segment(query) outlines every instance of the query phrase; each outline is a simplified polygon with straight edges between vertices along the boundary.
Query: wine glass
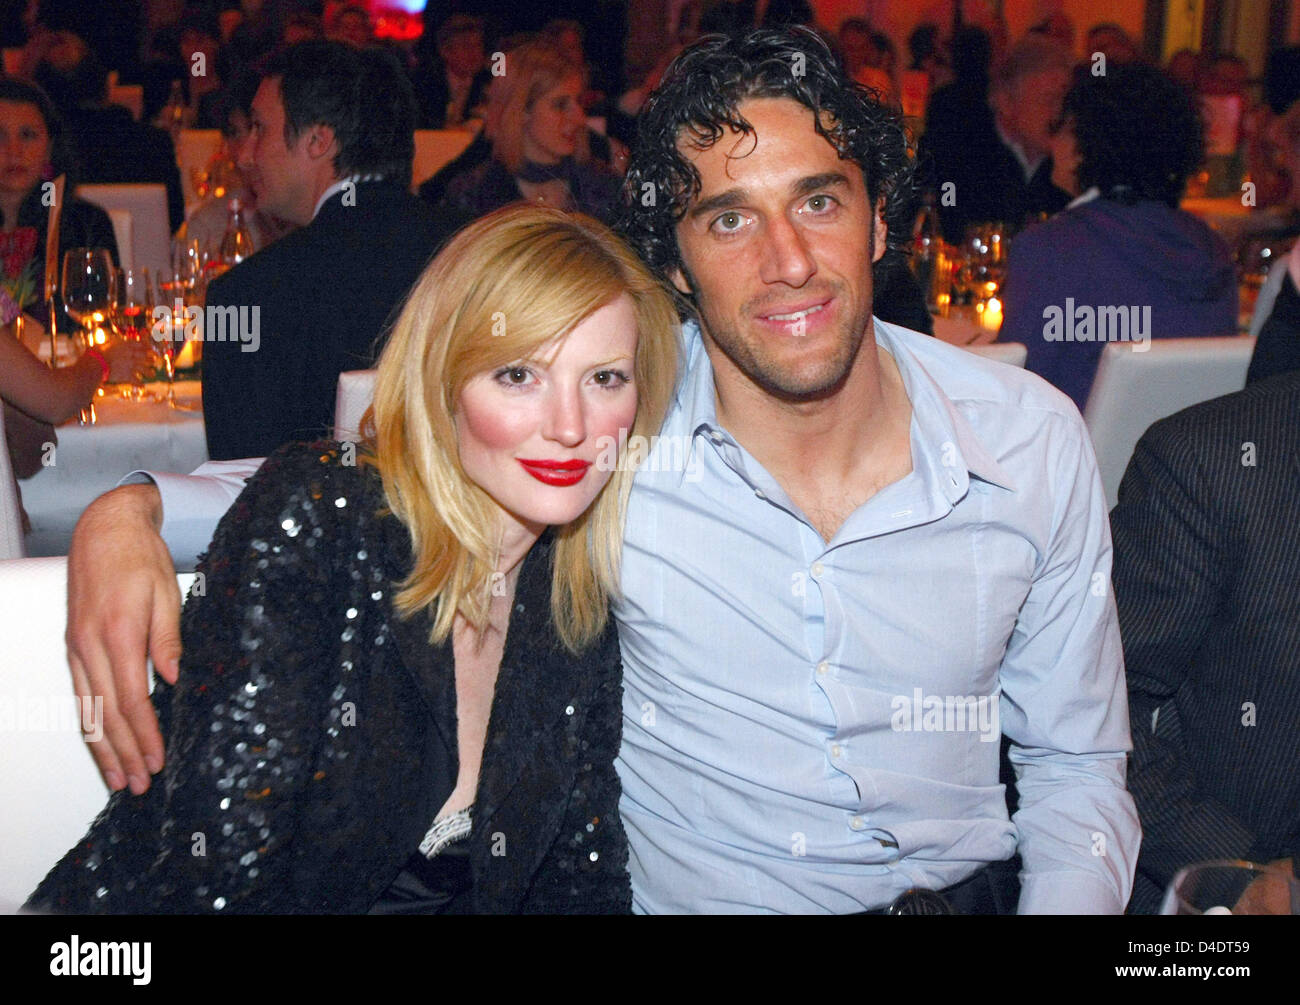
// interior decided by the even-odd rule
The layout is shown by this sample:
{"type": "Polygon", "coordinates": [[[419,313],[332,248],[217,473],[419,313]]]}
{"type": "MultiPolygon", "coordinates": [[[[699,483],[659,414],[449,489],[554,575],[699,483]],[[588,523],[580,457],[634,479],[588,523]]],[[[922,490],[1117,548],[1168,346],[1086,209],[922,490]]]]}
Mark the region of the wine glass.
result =
{"type": "Polygon", "coordinates": [[[1273,914],[1300,914],[1300,883],[1284,869],[1240,860],[1216,860],[1189,865],[1176,874],[1167,891],[1160,913],[1166,915],[1273,914]]]}
{"type": "Polygon", "coordinates": [[[199,270],[194,266],[197,255],[197,240],[191,241],[172,240],[171,244],[170,267],[159,284],[162,290],[169,298],[169,306],[174,306],[170,301],[179,300],[182,306],[188,306],[193,300],[199,277],[199,270]]]}
{"type": "MultiPolygon", "coordinates": [[[[107,323],[116,297],[116,271],[108,250],[82,247],[71,249],[64,256],[62,272],[62,289],[64,306],[69,316],[81,326],[82,330],[78,343],[83,351],[104,342],[102,326],[107,323]]],[[[95,418],[93,403],[81,411],[82,424],[94,424],[95,418]]]]}
{"type": "MultiPolygon", "coordinates": [[[[148,268],[118,270],[117,312],[118,322],[123,339],[148,344],[153,341],[150,335],[152,323],[152,309],[154,301],[148,268]]],[[[142,400],[145,394],[143,376],[137,375],[124,395],[136,401],[142,400]]]]}
{"type": "Polygon", "coordinates": [[[996,294],[1000,288],[1005,268],[1006,246],[1003,226],[998,223],[983,223],[971,227],[963,246],[963,284],[969,291],[974,300],[982,300],[996,294]]]}

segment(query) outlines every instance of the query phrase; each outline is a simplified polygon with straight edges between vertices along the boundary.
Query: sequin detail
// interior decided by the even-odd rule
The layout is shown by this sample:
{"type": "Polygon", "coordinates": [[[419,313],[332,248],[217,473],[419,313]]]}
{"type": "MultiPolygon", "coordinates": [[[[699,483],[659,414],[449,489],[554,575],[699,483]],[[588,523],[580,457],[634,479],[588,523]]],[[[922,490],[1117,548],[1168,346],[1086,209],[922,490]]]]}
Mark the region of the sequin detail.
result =
{"type": "Polygon", "coordinates": [[[432,859],[451,844],[469,837],[472,827],[472,805],[441,817],[434,822],[420,843],[419,850],[426,858],[432,859]]]}

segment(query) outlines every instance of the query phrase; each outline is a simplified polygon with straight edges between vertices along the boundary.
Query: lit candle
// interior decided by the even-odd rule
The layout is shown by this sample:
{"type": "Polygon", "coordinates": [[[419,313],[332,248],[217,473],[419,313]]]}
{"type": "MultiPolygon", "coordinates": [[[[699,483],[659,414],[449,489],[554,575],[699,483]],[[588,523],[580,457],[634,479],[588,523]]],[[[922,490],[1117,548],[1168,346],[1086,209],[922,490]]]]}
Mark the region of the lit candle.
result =
{"type": "Polygon", "coordinates": [[[1002,307],[999,299],[993,296],[985,304],[977,305],[977,309],[981,308],[979,312],[981,326],[987,330],[997,332],[1002,324],[1002,307]]]}

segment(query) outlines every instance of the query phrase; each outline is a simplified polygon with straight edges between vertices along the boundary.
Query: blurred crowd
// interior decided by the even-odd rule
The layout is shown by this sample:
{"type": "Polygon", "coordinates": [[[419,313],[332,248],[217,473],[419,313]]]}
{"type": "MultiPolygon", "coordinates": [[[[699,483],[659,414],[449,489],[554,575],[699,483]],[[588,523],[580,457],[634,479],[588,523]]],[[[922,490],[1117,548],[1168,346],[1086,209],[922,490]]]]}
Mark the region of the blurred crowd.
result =
{"type": "MultiPolygon", "coordinates": [[[[324,39],[391,56],[416,100],[415,128],[473,132],[465,151],[430,178],[402,179],[449,219],[467,221],[519,199],[581,210],[611,223],[638,115],[673,56],[701,34],[765,25],[803,24],[818,32],[841,60],[845,74],[900,111],[916,142],[915,202],[890,223],[890,248],[876,267],[877,316],[930,334],[935,305],[923,259],[933,239],[958,247],[977,229],[991,227],[1006,248],[1003,337],[1032,345],[1029,366],[1084,403],[1093,377],[1087,351],[1040,339],[1044,309],[1058,302],[1128,302],[1152,305],[1154,336],[1220,334],[1237,329],[1239,279],[1251,297],[1300,226],[1300,49],[1274,51],[1262,81],[1251,81],[1245,60],[1233,54],[1180,51],[1160,68],[1119,24],[1100,23],[1082,32],[1058,12],[1014,39],[998,16],[961,24],[922,23],[898,41],[862,17],[850,17],[833,30],[819,26],[807,0],[670,4],[669,23],[647,27],[636,3],[562,3],[531,11],[492,2],[430,6],[415,38],[382,37],[365,6],[292,0],[222,0],[170,6],[107,0],[91,8],[66,0],[11,2],[1,21],[8,76],[38,87],[50,150],[6,162],[0,192],[33,210],[38,183],[61,173],[71,186],[84,182],[157,182],[167,186],[170,224],[179,237],[214,246],[230,226],[230,200],[237,198],[254,248],[262,248],[298,225],[261,206],[248,150],[254,97],[267,63],[298,42],[324,39]],[[205,199],[186,214],[173,143],[189,127],[220,129],[225,142],[194,187],[205,199]],[[1240,198],[1254,222],[1225,237],[1183,210],[1184,197],[1240,198]],[[134,83],[144,95],[138,118],[113,100],[113,89],[134,83]],[[172,14],[146,25],[143,8],[172,14]],[[1037,222],[1034,238],[1013,239],[1037,222]]],[[[82,206],[68,218],[84,228],[73,242],[113,247],[103,215],[82,206]]]]}

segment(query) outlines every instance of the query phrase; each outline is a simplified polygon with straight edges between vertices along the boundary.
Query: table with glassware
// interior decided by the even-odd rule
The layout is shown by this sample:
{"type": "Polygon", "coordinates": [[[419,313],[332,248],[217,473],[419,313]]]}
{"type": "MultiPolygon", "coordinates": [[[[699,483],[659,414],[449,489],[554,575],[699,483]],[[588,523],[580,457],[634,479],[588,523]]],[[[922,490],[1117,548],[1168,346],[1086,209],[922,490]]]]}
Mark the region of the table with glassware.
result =
{"type": "Polygon", "coordinates": [[[55,340],[32,320],[22,326],[22,337],[29,349],[48,362],[52,353],[61,367],[91,348],[100,349],[117,339],[149,343],[159,368],[149,384],[141,374],[133,384],[101,387],[88,410],[57,429],[57,442],[47,449],[42,470],[20,484],[23,505],[32,526],[25,543],[30,557],[66,554],[75,524],[87,505],[134,469],[187,473],[207,459],[199,380],[177,379],[177,371],[191,365],[201,345],[186,343],[188,313],[202,301],[205,262],[195,243],[176,243],[170,270],[158,269],[153,282],[147,269],[116,270],[106,249],[71,248],[63,257],[60,302],[73,328],[61,319],[55,340]]]}
{"type": "Polygon", "coordinates": [[[1004,227],[999,222],[973,225],[960,246],[949,245],[939,239],[932,214],[919,225],[913,266],[933,319],[934,335],[941,340],[956,345],[978,345],[996,341],[1002,322],[1001,286],[1004,278],[1007,244],[1004,227]]]}

